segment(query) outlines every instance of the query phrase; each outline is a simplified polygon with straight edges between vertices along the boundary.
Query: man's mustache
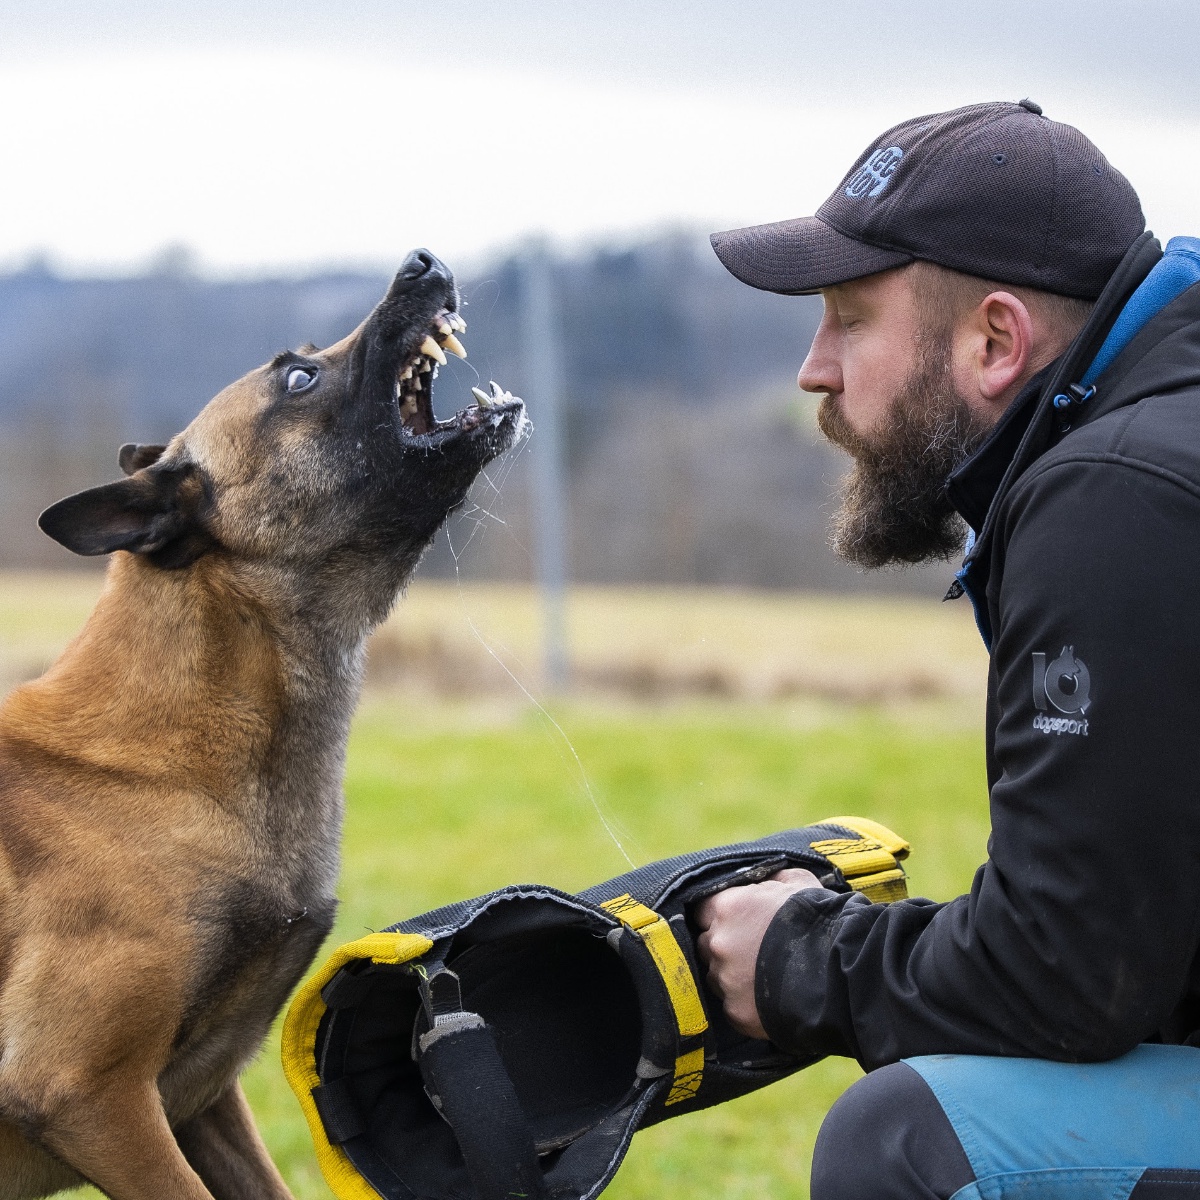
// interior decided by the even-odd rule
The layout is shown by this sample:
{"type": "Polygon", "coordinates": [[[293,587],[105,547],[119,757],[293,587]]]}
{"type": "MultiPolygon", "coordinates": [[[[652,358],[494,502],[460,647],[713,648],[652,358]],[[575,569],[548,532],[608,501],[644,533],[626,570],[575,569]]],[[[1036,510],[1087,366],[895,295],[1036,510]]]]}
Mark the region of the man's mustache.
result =
{"type": "Polygon", "coordinates": [[[817,421],[819,430],[829,442],[848,453],[856,460],[873,457],[877,449],[873,442],[856,431],[850,423],[844,412],[838,396],[826,393],[822,398],[817,409],[817,421]]]}

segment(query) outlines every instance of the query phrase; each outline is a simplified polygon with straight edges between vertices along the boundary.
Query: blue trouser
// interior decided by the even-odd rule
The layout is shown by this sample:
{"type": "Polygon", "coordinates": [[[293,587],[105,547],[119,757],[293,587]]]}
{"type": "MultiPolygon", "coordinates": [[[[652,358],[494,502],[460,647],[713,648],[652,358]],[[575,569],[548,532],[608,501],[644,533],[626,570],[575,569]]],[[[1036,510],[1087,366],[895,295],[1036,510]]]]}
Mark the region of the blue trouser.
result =
{"type": "Polygon", "coordinates": [[[1144,1044],[1116,1061],[1092,1064],[1064,1064],[1038,1060],[941,1055],[910,1059],[873,1072],[850,1088],[832,1108],[819,1134],[813,1163],[812,1200],[1069,1200],[1200,1200],[1200,1048],[1144,1044]]]}

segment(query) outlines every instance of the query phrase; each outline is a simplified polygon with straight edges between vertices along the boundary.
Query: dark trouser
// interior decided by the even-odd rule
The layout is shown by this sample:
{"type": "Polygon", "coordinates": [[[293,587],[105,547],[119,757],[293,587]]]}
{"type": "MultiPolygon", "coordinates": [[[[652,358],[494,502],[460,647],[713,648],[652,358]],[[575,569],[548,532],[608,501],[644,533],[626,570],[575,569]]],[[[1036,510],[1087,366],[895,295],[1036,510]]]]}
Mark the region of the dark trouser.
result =
{"type": "Polygon", "coordinates": [[[848,1089],[831,1110],[818,1135],[812,1171],[812,1200],[1089,1200],[1200,1200],[1200,1051],[1189,1047],[1143,1046],[1115,1062],[1083,1065],[949,1055],[912,1059],[874,1071],[848,1089]]]}

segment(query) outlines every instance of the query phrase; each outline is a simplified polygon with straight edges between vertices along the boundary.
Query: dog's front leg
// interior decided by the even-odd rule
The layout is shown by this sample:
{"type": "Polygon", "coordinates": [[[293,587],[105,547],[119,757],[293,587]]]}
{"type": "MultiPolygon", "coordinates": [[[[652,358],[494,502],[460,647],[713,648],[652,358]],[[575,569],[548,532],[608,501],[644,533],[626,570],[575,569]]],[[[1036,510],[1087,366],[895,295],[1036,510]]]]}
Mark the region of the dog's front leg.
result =
{"type": "Polygon", "coordinates": [[[184,1157],[169,1126],[156,1085],[140,1081],[123,1086],[116,1079],[103,1091],[77,1095],[72,1101],[58,1106],[52,1119],[42,1127],[40,1139],[44,1145],[114,1200],[213,1200],[211,1193],[184,1157]]]}
{"type": "Polygon", "coordinates": [[[177,1129],[176,1138],[186,1158],[207,1186],[215,1200],[292,1200],[291,1194],[273,1162],[258,1132],[240,1084],[236,1079],[212,1106],[177,1129]]]}

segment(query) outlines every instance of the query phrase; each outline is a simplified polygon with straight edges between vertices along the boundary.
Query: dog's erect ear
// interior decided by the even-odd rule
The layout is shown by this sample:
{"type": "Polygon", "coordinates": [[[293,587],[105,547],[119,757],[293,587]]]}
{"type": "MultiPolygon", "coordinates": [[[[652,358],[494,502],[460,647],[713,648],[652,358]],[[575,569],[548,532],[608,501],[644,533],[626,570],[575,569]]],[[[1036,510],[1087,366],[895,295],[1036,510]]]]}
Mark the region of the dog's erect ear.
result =
{"type": "Polygon", "coordinates": [[[124,550],[148,556],[158,565],[171,568],[187,566],[214,544],[200,523],[209,498],[199,469],[190,463],[180,466],[143,469],[123,480],[89,489],[66,498],[46,509],[37,520],[44,533],[79,555],[92,556],[124,550]]]}
{"type": "Polygon", "coordinates": [[[127,443],[120,447],[118,455],[118,463],[123,472],[128,476],[132,475],[138,470],[153,465],[161,456],[166,449],[165,445],[158,445],[127,443]]]}

